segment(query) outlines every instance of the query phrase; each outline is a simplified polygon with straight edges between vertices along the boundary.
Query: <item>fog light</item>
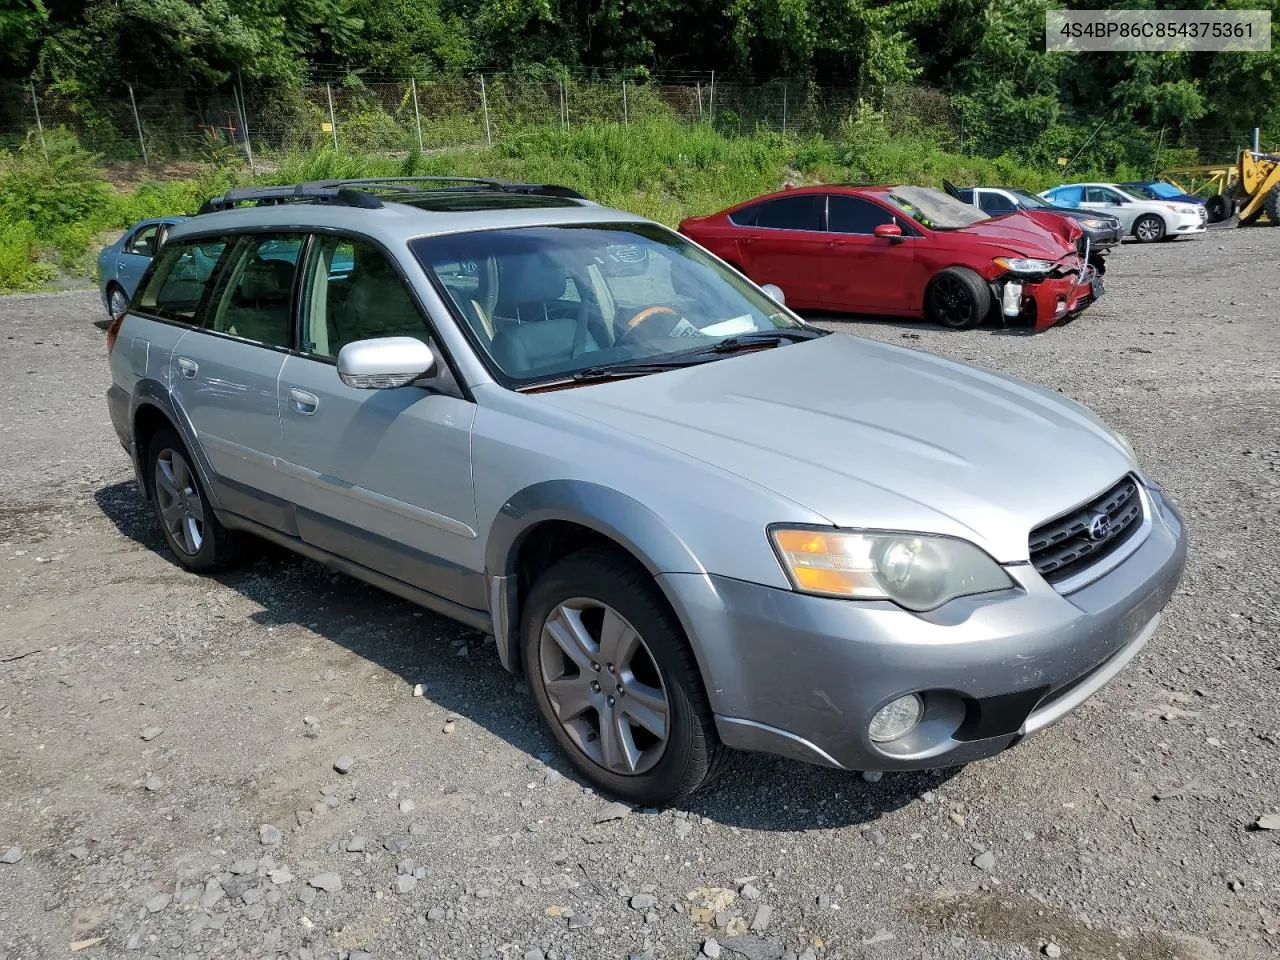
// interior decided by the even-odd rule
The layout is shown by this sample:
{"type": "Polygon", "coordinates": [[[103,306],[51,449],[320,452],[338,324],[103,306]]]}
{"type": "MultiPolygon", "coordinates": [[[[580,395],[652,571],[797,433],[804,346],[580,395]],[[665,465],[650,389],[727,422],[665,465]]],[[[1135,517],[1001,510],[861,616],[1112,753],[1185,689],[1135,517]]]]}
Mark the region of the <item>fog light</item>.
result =
{"type": "Polygon", "coordinates": [[[1017,317],[1021,310],[1022,284],[1015,281],[1009,281],[1004,286],[1002,293],[1002,312],[1006,317],[1017,317]]]}
{"type": "Polygon", "coordinates": [[[924,711],[922,698],[916,694],[909,694],[891,702],[879,710],[870,721],[868,732],[871,740],[875,742],[888,742],[899,738],[910,732],[919,723],[924,711]]]}

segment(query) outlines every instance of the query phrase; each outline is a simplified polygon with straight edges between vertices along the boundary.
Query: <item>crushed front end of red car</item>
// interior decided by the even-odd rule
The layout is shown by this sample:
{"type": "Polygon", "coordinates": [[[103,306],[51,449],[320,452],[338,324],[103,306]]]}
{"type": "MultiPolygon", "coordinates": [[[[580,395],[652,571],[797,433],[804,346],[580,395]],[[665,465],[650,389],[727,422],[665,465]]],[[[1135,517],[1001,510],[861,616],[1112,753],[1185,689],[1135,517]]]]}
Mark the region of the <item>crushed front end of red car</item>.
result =
{"type": "Polygon", "coordinates": [[[1044,261],[1030,261],[1019,258],[997,258],[996,263],[1010,268],[991,282],[992,290],[1005,322],[1013,320],[1031,327],[1035,333],[1057,324],[1070,321],[1104,294],[1101,276],[1089,261],[1088,240],[1082,240],[1075,251],[1049,264],[1044,261]],[[1031,264],[1049,269],[1026,269],[1031,264]]]}

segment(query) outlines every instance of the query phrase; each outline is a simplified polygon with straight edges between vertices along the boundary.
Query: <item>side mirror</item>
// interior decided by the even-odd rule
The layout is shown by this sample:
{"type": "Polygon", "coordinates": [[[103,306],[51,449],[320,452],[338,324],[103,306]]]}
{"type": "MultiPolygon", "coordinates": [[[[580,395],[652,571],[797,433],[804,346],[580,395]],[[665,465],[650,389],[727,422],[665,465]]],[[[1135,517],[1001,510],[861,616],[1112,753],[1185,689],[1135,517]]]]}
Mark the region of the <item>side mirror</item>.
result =
{"type": "Polygon", "coordinates": [[[896,223],[884,223],[876,226],[873,231],[874,235],[879,238],[894,239],[901,239],[903,236],[903,232],[900,226],[896,223]]]}
{"type": "Polygon", "coordinates": [[[785,305],[785,299],[783,290],[775,284],[764,284],[761,288],[763,292],[780,305],[785,305]]]}
{"type": "Polygon", "coordinates": [[[412,337],[386,337],[351,342],[341,349],[337,358],[337,373],[343,384],[358,389],[391,389],[409,385],[431,374],[436,366],[436,359],[430,347],[422,341],[412,337]]]}

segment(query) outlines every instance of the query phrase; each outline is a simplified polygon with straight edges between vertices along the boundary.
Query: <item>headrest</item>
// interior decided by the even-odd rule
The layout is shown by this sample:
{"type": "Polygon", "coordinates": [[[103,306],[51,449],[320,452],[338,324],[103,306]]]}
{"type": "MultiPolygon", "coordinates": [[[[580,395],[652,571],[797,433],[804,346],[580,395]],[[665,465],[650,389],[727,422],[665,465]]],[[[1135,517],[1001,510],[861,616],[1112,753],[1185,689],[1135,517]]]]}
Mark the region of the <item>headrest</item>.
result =
{"type": "Polygon", "coordinates": [[[246,266],[240,281],[240,296],[247,300],[271,300],[288,299],[293,278],[294,266],[284,261],[256,259],[246,266]]]}
{"type": "Polygon", "coordinates": [[[501,303],[518,305],[547,302],[559,299],[564,295],[566,284],[566,272],[543,253],[511,254],[501,259],[499,286],[499,299],[501,303]]]}

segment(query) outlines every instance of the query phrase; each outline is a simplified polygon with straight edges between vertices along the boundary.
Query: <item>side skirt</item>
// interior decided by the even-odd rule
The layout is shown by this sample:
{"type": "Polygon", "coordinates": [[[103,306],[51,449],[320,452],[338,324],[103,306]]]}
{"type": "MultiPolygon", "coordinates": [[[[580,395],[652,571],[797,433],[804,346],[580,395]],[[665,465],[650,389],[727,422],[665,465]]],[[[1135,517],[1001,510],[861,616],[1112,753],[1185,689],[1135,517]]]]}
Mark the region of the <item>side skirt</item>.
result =
{"type": "Polygon", "coordinates": [[[394,595],[487,634],[493,634],[493,619],[487,612],[466,607],[427,591],[423,590],[311,545],[247,518],[227,512],[218,512],[218,519],[229,529],[246,532],[313,560],[339,572],[360,580],[394,595]]]}

